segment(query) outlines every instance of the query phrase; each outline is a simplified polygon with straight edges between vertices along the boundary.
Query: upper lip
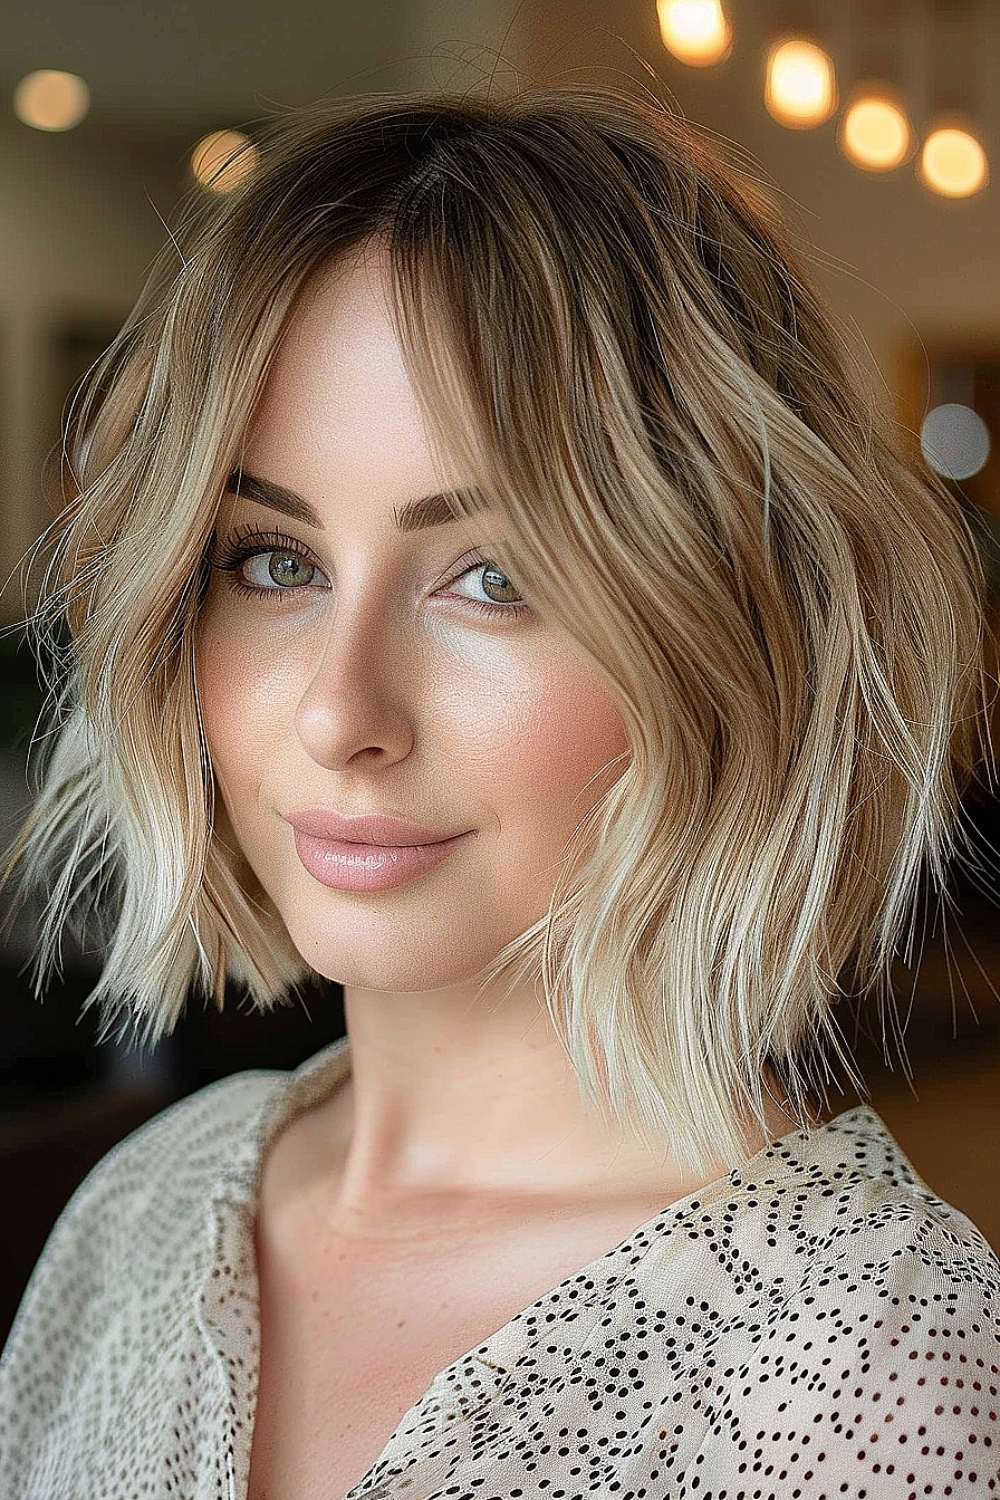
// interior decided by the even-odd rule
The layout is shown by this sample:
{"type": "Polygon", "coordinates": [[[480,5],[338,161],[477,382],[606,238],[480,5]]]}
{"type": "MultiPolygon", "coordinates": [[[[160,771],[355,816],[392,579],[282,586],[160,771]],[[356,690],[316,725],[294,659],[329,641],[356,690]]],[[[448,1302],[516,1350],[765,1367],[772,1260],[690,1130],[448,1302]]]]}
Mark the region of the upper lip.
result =
{"type": "Polygon", "coordinates": [[[342,815],[321,807],[307,807],[281,816],[299,832],[325,840],[355,842],[387,847],[413,846],[444,841],[469,830],[437,831],[410,820],[384,814],[342,815]]]}

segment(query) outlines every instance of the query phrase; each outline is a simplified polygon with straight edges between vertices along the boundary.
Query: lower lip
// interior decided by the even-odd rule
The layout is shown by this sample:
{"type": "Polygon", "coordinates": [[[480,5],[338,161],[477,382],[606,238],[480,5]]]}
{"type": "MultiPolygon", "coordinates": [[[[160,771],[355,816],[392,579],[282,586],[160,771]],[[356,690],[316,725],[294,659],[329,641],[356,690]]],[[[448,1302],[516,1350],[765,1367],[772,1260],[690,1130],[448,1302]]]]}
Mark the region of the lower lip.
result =
{"type": "Polygon", "coordinates": [[[442,841],[423,845],[391,847],[321,839],[295,830],[294,837],[296,852],[304,868],[324,886],[347,891],[379,891],[396,887],[425,873],[441,862],[471,834],[467,833],[442,841]]]}

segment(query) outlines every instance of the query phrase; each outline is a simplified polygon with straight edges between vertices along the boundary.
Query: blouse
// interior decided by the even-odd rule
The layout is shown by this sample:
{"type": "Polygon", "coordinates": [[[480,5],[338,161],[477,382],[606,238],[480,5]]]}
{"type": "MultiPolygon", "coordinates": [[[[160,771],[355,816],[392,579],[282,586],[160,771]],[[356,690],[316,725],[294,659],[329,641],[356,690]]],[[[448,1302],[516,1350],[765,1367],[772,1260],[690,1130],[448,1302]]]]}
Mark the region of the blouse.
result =
{"type": "MultiPolygon", "coordinates": [[[[440,1372],[404,1417],[348,1500],[775,1500],[906,1500],[1000,1496],[1000,1264],[974,1224],[927,1189],[874,1110],[861,1105],[812,1130],[790,1132],[720,1180],[671,1205],[612,1250],[580,1269],[440,1372]]],[[[34,1267],[0,1361],[0,1497],[20,1500],[246,1500],[259,1365],[259,1326],[254,1231],[260,1165],[269,1141],[294,1115],[326,1097],[350,1070],[346,1036],[291,1072],[252,1070],[227,1077],[167,1107],[109,1151],[71,1196],[34,1267]]]]}

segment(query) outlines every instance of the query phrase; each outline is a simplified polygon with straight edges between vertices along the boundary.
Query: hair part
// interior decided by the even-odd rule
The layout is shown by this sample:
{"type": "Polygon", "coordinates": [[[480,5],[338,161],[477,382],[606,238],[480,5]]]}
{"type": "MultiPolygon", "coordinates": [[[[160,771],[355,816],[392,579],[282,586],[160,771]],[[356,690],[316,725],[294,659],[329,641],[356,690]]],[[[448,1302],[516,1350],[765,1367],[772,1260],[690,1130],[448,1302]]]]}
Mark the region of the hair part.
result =
{"type": "Polygon", "coordinates": [[[568,634],[614,691],[632,749],[622,773],[577,825],[546,916],[506,947],[485,970],[483,985],[536,983],[572,1061],[585,1107],[670,1140],[681,1161],[738,1160],[753,1128],[765,1129],[769,1068],[780,1078],[790,1123],[803,1122],[832,1052],[851,1068],[834,1012],[849,968],[889,1011],[890,967],[926,868],[941,894],[957,847],[962,799],[990,746],[984,637],[985,577],[969,524],[945,485],[913,470],[888,420],[867,399],[768,199],[705,133],[667,109],[604,87],[531,88],[502,101],[419,93],[329,101],[279,117],[257,142],[261,166],[223,203],[197,205],[162,256],[119,338],[91,374],[69,441],[73,497],[39,543],[54,549],[30,630],[59,666],[50,694],[53,729],[35,803],[0,876],[47,889],[34,991],[57,964],[61,929],[97,930],[107,959],[93,995],[105,1026],[127,1009],[149,1044],[174,1028],[192,986],[222,1003],[227,976],[267,1010],[310,973],[236,844],[215,785],[198,709],[193,647],[214,517],[284,328],[311,276],[375,242],[389,252],[395,317],[421,407],[439,453],[467,469],[506,523],[507,543],[495,553],[542,616],[568,634]]]}

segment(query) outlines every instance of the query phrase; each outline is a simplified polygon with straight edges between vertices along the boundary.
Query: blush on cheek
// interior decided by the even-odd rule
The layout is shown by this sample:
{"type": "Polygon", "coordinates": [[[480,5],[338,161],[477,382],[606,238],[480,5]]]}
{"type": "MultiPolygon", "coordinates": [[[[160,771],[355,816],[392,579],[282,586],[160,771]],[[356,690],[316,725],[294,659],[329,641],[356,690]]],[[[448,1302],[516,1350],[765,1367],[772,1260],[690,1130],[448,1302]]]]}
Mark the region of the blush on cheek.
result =
{"type": "Polygon", "coordinates": [[[566,673],[537,700],[532,731],[525,735],[525,750],[549,794],[559,801],[577,798],[576,816],[580,816],[622,774],[626,766],[629,744],[623,721],[610,692],[592,670],[578,670],[566,673]],[[586,783],[612,761],[611,770],[588,787],[586,783]]]}
{"type": "Polygon", "coordinates": [[[463,755],[466,768],[476,767],[476,779],[492,787],[498,810],[508,808],[513,822],[530,821],[537,826],[539,839],[560,846],[589,808],[622,776],[632,755],[624,724],[611,692],[593,670],[575,657],[565,662],[560,652],[555,659],[539,662],[532,673],[520,673],[515,691],[503,698],[495,691],[480,703],[481,712],[466,716],[463,755]]]}
{"type": "Polygon", "coordinates": [[[200,628],[195,654],[195,672],[201,718],[210,753],[214,761],[217,754],[224,754],[227,736],[226,727],[232,723],[238,710],[237,698],[242,699],[242,672],[220,642],[209,621],[200,628]]]}
{"type": "Polygon", "coordinates": [[[201,714],[210,752],[222,770],[223,763],[233,759],[238,765],[261,734],[277,727],[280,699],[270,685],[275,672],[275,651],[255,652],[245,640],[234,640],[225,620],[225,609],[208,610],[200,626],[195,652],[195,668],[201,714]]]}

